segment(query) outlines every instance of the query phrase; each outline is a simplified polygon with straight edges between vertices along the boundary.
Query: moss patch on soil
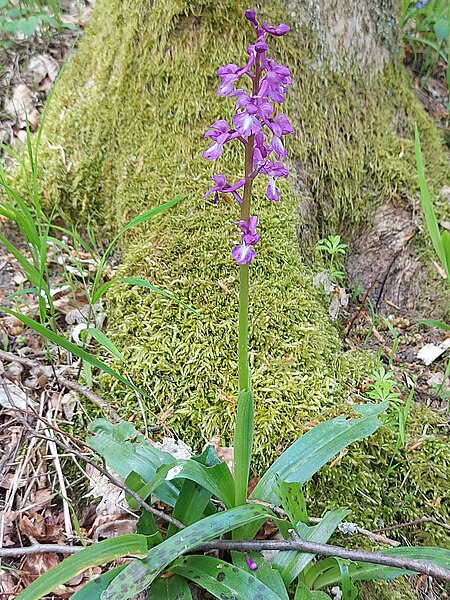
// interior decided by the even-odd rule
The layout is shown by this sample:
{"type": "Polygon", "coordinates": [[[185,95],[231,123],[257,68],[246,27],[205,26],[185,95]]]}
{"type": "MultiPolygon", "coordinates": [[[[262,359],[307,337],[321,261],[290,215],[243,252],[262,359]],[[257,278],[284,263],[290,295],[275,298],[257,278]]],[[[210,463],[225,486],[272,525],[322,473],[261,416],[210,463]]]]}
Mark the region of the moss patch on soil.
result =
{"type": "MultiPolygon", "coordinates": [[[[147,409],[159,415],[170,408],[173,412],[165,424],[197,448],[217,434],[225,445],[231,442],[236,399],[237,343],[236,333],[238,273],[229,252],[236,238],[237,208],[224,203],[216,206],[201,200],[213,173],[222,172],[234,180],[242,175],[241,147],[227,148],[219,164],[210,164],[201,158],[204,131],[213,120],[232,116],[232,102],[216,97],[218,65],[243,62],[252,31],[244,22],[241,3],[235,0],[189,2],[176,0],[154,3],[134,0],[97,2],[94,21],[56,91],[45,129],[41,159],[45,176],[44,196],[85,225],[87,221],[106,237],[138,212],[185,192],[190,198],[150,224],[131,233],[124,246],[123,275],[144,277],[199,310],[198,316],[141,289],[115,285],[108,298],[108,334],[127,356],[126,368],[115,365],[151,394],[147,409]]],[[[329,320],[323,297],[312,285],[313,273],[308,246],[323,233],[352,232],[381,200],[407,203],[415,199],[417,187],[412,138],[414,121],[419,123],[425,159],[435,192],[448,178],[448,160],[441,147],[441,139],[415,99],[403,70],[392,65],[375,78],[350,66],[345,75],[317,65],[317,39],[300,24],[284,40],[274,40],[273,57],[291,67],[295,86],[284,108],[296,128],[296,135],[288,141],[292,179],[281,184],[282,202],[278,205],[266,203],[263,182],[256,182],[254,213],[260,216],[258,258],[251,270],[251,359],[256,402],[255,470],[259,471],[309,426],[352,407],[348,397],[370,366],[372,357],[344,350],[337,326],[329,320]]],[[[437,505],[437,491],[448,489],[449,449],[437,426],[418,452],[401,455],[401,465],[385,476],[397,440],[387,429],[349,451],[337,467],[327,468],[314,482],[314,506],[318,511],[332,502],[351,506],[371,526],[381,518],[388,522],[415,518],[431,511],[445,519],[446,509],[437,505]],[[439,455],[443,459],[430,480],[428,463],[439,455]]],[[[105,380],[105,393],[125,418],[140,411],[134,396],[116,382],[105,380]]],[[[276,3],[267,19],[278,23],[282,14],[282,3],[276,3]]]]}

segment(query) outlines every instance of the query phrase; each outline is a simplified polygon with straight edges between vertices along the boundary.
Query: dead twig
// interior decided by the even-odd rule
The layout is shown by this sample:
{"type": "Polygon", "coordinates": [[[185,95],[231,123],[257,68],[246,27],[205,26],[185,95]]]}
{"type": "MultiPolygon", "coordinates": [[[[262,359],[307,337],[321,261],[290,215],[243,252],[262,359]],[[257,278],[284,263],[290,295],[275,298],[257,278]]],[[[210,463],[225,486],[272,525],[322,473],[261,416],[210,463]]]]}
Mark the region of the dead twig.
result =
{"type": "MultiPolygon", "coordinates": [[[[303,540],[291,532],[293,539],[287,540],[242,541],[222,540],[214,540],[200,545],[194,550],[198,551],[223,550],[238,550],[247,552],[267,550],[290,551],[299,551],[316,555],[341,558],[354,561],[377,564],[423,574],[444,581],[450,581],[450,570],[446,569],[427,561],[422,561],[404,558],[381,553],[358,550],[353,550],[327,544],[322,544],[303,540]]],[[[53,544],[45,544],[33,543],[33,545],[23,548],[10,548],[0,549],[0,559],[16,557],[26,555],[48,553],[72,554],[83,549],[83,546],[68,546],[53,544]]]]}
{"type": "Polygon", "coordinates": [[[15,547],[7,548],[0,548],[0,560],[6,558],[13,558],[32,555],[48,553],[67,554],[73,554],[83,549],[86,546],[74,546],[55,544],[42,544],[35,542],[30,546],[19,548],[15,547]]]}
{"type": "Polygon", "coordinates": [[[293,539],[280,541],[276,540],[252,541],[216,540],[202,544],[195,549],[199,551],[222,550],[240,550],[246,552],[260,551],[265,550],[300,551],[310,554],[347,559],[347,560],[371,563],[397,568],[427,575],[443,581],[450,581],[450,570],[441,567],[431,562],[409,559],[376,552],[349,549],[327,544],[322,544],[304,540],[294,534],[293,539]]]}
{"type": "Polygon", "coordinates": [[[364,308],[369,295],[377,281],[381,273],[380,270],[368,288],[365,293],[358,309],[348,324],[347,328],[345,332],[344,338],[348,337],[349,334],[355,322],[360,315],[364,308]]]}
{"type": "MultiPolygon", "coordinates": [[[[400,542],[390,539],[385,536],[360,527],[356,524],[351,522],[343,522],[337,527],[341,533],[348,534],[361,535],[369,538],[371,541],[395,547],[399,546],[400,542]]],[[[287,518],[287,514],[284,510],[273,504],[257,500],[247,500],[248,503],[259,504],[272,510],[276,514],[282,518],[287,518]]],[[[312,524],[317,524],[321,522],[322,518],[309,517],[309,522],[312,524]]]]}
{"type": "Polygon", "coordinates": [[[435,525],[439,526],[449,531],[450,531],[450,525],[439,521],[433,517],[422,517],[422,518],[411,521],[382,528],[375,530],[377,533],[389,531],[398,529],[406,527],[418,525],[424,523],[431,523],[435,525]]]}

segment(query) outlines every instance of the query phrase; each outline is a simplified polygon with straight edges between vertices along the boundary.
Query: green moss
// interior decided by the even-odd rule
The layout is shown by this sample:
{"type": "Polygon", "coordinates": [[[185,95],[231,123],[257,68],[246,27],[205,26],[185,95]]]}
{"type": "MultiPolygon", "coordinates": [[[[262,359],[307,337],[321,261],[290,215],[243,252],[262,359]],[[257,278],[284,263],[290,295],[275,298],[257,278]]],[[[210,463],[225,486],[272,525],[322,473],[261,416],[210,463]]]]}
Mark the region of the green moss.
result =
{"type": "MultiPolygon", "coordinates": [[[[408,522],[426,515],[433,516],[438,512],[443,522],[448,522],[450,515],[450,486],[448,482],[448,474],[450,470],[450,437],[442,432],[442,424],[436,417],[436,413],[419,404],[415,404],[409,417],[407,447],[394,455],[397,433],[395,426],[383,427],[370,438],[360,443],[356,449],[352,449],[334,466],[323,469],[313,479],[308,488],[312,501],[320,507],[349,506],[352,510],[352,519],[372,529],[388,525],[408,522]],[[427,434],[423,435],[424,422],[430,424],[427,434]]],[[[429,523],[415,526],[407,529],[408,538],[412,537],[417,544],[430,545],[437,541],[447,547],[450,542],[450,537],[447,531],[429,523]]],[[[392,532],[392,537],[398,536],[401,541],[406,531],[392,532]]]]}
{"type": "MultiPolygon", "coordinates": [[[[186,192],[190,197],[169,213],[130,235],[124,247],[123,274],[144,277],[194,306],[201,314],[193,315],[159,297],[119,285],[110,292],[108,334],[127,356],[126,374],[153,394],[147,408],[155,414],[173,408],[167,427],[198,447],[217,434],[226,445],[232,441],[236,391],[237,270],[229,254],[235,235],[236,206],[214,206],[200,199],[217,169],[233,178],[242,173],[241,148],[227,148],[218,166],[201,159],[204,131],[212,121],[232,115],[232,102],[215,96],[217,66],[243,60],[252,30],[243,23],[241,2],[236,0],[143,2],[136,0],[97,2],[94,20],[55,95],[46,128],[41,159],[45,171],[45,196],[84,223],[89,220],[106,236],[140,210],[186,192]]],[[[282,188],[282,202],[276,206],[265,201],[262,181],[256,184],[254,212],[260,216],[262,238],[251,274],[251,359],[256,401],[255,469],[261,470],[310,424],[340,413],[348,406],[346,399],[365,371],[371,359],[356,352],[344,352],[337,326],[329,321],[323,299],[313,286],[307,246],[321,234],[340,231],[349,236],[377,204],[388,199],[397,202],[414,201],[417,186],[411,135],[417,120],[434,190],[448,178],[448,165],[437,133],[416,101],[403,70],[392,65],[376,77],[350,66],[346,75],[317,65],[317,38],[301,24],[285,40],[275,40],[274,56],[292,67],[295,88],[285,106],[298,132],[289,144],[292,179],[282,188]]],[[[433,490],[423,472],[437,448],[445,455],[445,444],[436,431],[433,447],[424,442],[420,452],[402,456],[402,462],[386,480],[400,488],[391,494],[383,477],[395,446],[395,439],[387,431],[349,451],[337,468],[328,468],[315,483],[315,508],[325,507],[332,496],[338,503],[361,504],[361,516],[367,521],[415,518],[428,509],[429,494],[445,487],[448,470],[433,473],[433,490]],[[359,486],[374,502],[355,492],[351,486],[359,486]],[[400,507],[403,490],[409,501],[400,507]]],[[[108,397],[125,416],[140,412],[135,397],[116,382],[104,380],[108,397]]],[[[275,2],[271,17],[277,22],[282,12],[275,2]]]]}
{"type": "Polygon", "coordinates": [[[385,582],[372,582],[361,584],[361,600],[416,600],[417,596],[408,580],[404,578],[398,580],[385,582]]]}

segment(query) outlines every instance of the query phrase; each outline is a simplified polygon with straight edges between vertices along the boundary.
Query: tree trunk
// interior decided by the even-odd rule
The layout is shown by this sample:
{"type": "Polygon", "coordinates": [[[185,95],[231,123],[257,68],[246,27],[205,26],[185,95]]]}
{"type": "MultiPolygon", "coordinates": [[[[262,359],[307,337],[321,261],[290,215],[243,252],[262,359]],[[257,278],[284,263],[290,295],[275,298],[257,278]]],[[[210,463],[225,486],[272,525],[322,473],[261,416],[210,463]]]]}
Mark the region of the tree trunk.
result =
{"type": "MultiPolygon", "coordinates": [[[[203,135],[211,122],[232,115],[233,103],[216,97],[218,66],[231,62],[242,63],[252,35],[238,0],[199,1],[97,0],[94,21],[59,85],[50,110],[42,149],[47,198],[100,231],[112,232],[138,212],[182,193],[190,195],[180,206],[131,234],[124,247],[123,274],[147,278],[200,311],[200,316],[188,313],[174,303],[136,288],[114,287],[108,299],[109,333],[127,357],[126,374],[155,394],[154,414],[174,410],[165,424],[197,447],[218,435],[225,446],[231,442],[236,393],[237,347],[236,330],[238,272],[231,255],[237,209],[224,203],[214,207],[201,199],[214,172],[223,172],[235,180],[243,175],[243,157],[236,151],[227,151],[217,167],[202,159],[203,135]]],[[[260,470],[313,423],[351,409],[351,393],[367,374],[373,359],[362,353],[345,349],[320,292],[313,285],[312,248],[321,235],[340,233],[350,240],[361,229],[368,235],[370,215],[376,210],[401,211],[408,224],[415,206],[417,188],[412,137],[414,122],[418,122],[432,186],[437,190],[447,177],[448,161],[437,134],[415,99],[399,61],[400,34],[393,2],[334,0],[261,2],[266,21],[290,23],[292,30],[285,38],[274,40],[273,56],[290,67],[296,85],[284,107],[297,132],[289,147],[292,177],[283,188],[280,205],[266,203],[261,182],[256,188],[255,199],[262,237],[257,260],[251,268],[251,358],[256,399],[255,469],[260,470]]],[[[427,509],[424,502],[440,501],[441,520],[447,520],[450,503],[443,500],[446,472],[431,460],[438,449],[450,464],[450,452],[443,437],[426,438],[418,455],[397,456],[400,465],[386,476],[397,435],[386,429],[350,451],[317,479],[313,506],[319,510],[334,502],[353,507],[357,519],[374,526],[381,517],[386,524],[420,517],[427,509]],[[408,470],[410,490],[419,490],[405,500],[402,482],[408,470]]],[[[374,218],[375,234],[382,242],[355,242],[355,257],[349,257],[349,274],[366,285],[395,271],[395,265],[382,262],[386,252],[374,218]],[[362,261],[370,245],[370,261],[362,261]]],[[[139,411],[134,397],[116,383],[108,382],[110,394],[125,417],[139,411]]],[[[420,434],[425,408],[416,405],[409,420],[412,442],[420,434]]],[[[404,238],[410,226],[403,224],[394,237],[399,259],[404,251],[416,260],[404,238]]],[[[374,288],[376,297],[402,303],[402,296],[374,288]]],[[[403,285],[392,284],[399,291],[409,286],[402,271],[403,285]]]]}

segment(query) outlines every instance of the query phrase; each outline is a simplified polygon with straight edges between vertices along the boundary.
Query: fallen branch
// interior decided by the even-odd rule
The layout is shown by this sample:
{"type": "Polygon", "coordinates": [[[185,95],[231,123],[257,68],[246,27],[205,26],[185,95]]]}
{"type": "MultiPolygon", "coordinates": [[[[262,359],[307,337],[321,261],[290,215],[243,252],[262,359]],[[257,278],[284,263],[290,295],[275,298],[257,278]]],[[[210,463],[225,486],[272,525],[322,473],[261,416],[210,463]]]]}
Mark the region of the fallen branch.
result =
{"type": "Polygon", "coordinates": [[[74,546],[55,544],[46,544],[34,543],[30,546],[19,548],[15,547],[7,548],[0,548],[0,560],[6,558],[18,558],[23,556],[40,554],[53,553],[68,555],[73,554],[85,548],[85,546],[74,546]]]}
{"type": "Polygon", "coordinates": [[[248,541],[215,540],[202,544],[195,549],[199,551],[222,550],[240,550],[246,552],[260,551],[264,550],[301,551],[306,553],[330,557],[335,557],[355,561],[378,564],[427,575],[446,582],[450,582],[450,570],[441,567],[430,562],[399,557],[376,552],[349,549],[327,544],[322,544],[303,540],[296,536],[293,540],[278,540],[248,541]]]}
{"type": "Polygon", "coordinates": [[[450,531],[450,525],[439,521],[433,517],[424,517],[411,521],[389,526],[382,528],[376,530],[377,533],[380,532],[390,531],[406,527],[418,525],[424,523],[431,523],[437,526],[439,526],[449,531],[450,531]]]}
{"type": "MultiPolygon", "coordinates": [[[[446,582],[450,581],[450,570],[438,566],[430,562],[392,556],[378,552],[370,552],[359,550],[353,550],[331,545],[312,542],[295,537],[291,540],[236,541],[226,540],[214,540],[200,545],[194,550],[199,551],[222,550],[238,550],[247,552],[267,550],[290,551],[300,551],[312,554],[330,557],[336,557],[361,562],[377,564],[423,574],[446,582]]],[[[73,554],[83,549],[83,546],[68,546],[53,544],[43,544],[35,543],[29,547],[19,548],[6,548],[0,549],[0,559],[46,553],[73,554]]]]}
{"type": "MultiPolygon", "coordinates": [[[[373,532],[363,528],[352,522],[343,522],[337,527],[341,533],[355,535],[361,535],[369,538],[371,541],[395,547],[399,546],[400,542],[391,539],[377,532],[373,532]]],[[[287,513],[282,509],[274,504],[257,500],[250,499],[246,502],[254,504],[259,504],[271,509],[276,514],[282,518],[287,519],[287,513]]],[[[321,518],[309,517],[309,522],[314,525],[321,522],[321,518]]]]}

